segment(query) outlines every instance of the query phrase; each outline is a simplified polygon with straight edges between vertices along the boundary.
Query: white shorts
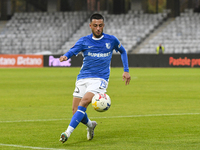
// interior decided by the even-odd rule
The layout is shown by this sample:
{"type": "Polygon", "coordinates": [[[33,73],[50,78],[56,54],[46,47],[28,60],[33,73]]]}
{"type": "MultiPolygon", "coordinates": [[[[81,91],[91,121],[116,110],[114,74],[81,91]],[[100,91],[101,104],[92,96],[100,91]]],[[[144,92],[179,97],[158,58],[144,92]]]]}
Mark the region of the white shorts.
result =
{"type": "Polygon", "coordinates": [[[73,96],[76,97],[82,98],[85,94],[85,93],[90,92],[95,94],[100,93],[106,93],[106,90],[108,86],[108,82],[106,80],[98,78],[88,78],[84,79],[81,79],[77,81],[76,82],[76,86],[74,91],[73,96]]]}

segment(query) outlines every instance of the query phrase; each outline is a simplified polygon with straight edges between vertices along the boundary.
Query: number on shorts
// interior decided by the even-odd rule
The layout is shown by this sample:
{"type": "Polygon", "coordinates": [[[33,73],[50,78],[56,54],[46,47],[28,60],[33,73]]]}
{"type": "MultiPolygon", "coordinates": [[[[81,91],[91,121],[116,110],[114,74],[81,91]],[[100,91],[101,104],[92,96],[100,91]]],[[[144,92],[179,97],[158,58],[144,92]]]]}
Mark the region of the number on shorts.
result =
{"type": "Polygon", "coordinates": [[[106,85],[105,81],[102,80],[99,88],[102,89],[106,88],[106,85]]]}

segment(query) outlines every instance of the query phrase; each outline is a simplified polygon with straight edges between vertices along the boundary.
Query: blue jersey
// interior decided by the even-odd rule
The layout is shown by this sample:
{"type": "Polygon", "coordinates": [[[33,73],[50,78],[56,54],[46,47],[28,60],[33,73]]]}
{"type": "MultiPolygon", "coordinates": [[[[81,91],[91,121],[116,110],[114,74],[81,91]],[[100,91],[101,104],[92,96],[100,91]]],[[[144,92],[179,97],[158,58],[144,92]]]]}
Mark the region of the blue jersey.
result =
{"type": "Polygon", "coordinates": [[[80,71],[79,75],[77,76],[77,80],[85,78],[100,78],[104,79],[108,81],[110,73],[110,66],[113,50],[119,51],[121,54],[121,56],[125,72],[129,72],[128,64],[128,60],[126,51],[119,41],[115,36],[106,34],[103,33],[103,35],[100,39],[93,38],[93,34],[88,35],[83,37],[79,39],[76,43],[68,52],[64,54],[68,59],[74,55],[76,55],[80,52],[82,52],[84,58],[83,60],[83,64],[80,71]]]}

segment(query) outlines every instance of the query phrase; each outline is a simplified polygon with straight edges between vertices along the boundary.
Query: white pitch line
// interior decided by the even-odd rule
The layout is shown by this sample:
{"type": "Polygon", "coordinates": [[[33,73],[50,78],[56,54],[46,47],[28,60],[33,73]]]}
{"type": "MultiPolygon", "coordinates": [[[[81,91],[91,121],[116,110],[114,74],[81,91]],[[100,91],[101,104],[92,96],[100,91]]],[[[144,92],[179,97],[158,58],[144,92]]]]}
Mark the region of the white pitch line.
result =
{"type": "Polygon", "coordinates": [[[43,119],[29,120],[22,120],[8,121],[0,121],[0,123],[12,123],[25,122],[42,122],[55,121],[69,120],[72,120],[69,118],[65,118],[67,119],[43,119]]]}
{"type": "Polygon", "coordinates": [[[27,146],[18,145],[10,144],[6,144],[0,143],[0,146],[11,147],[21,148],[32,149],[45,150],[70,150],[68,149],[64,149],[50,148],[37,147],[27,146]]]}
{"type": "MultiPolygon", "coordinates": [[[[164,116],[176,116],[191,115],[200,115],[200,113],[175,113],[173,114],[154,114],[140,115],[136,115],[120,116],[115,116],[99,117],[89,117],[92,119],[99,119],[103,118],[107,119],[114,118],[130,118],[145,117],[149,117],[164,116]]],[[[24,120],[8,121],[0,121],[0,123],[13,123],[28,122],[41,122],[56,121],[71,120],[71,118],[66,118],[64,119],[45,119],[29,120],[24,120]]]]}
{"type": "Polygon", "coordinates": [[[154,114],[140,115],[136,115],[122,116],[117,116],[103,117],[89,117],[91,118],[95,118],[93,119],[98,118],[130,118],[145,117],[149,117],[164,116],[176,116],[191,115],[200,115],[200,113],[179,113],[175,114],[154,114]]]}

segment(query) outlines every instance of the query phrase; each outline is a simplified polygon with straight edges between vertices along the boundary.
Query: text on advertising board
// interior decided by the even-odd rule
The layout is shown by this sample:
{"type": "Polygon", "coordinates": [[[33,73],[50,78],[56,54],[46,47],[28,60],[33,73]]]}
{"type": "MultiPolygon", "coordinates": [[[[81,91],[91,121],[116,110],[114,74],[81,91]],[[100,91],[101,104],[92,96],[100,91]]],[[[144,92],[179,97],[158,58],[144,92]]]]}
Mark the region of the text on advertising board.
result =
{"type": "Polygon", "coordinates": [[[192,58],[192,59],[185,57],[186,58],[181,58],[181,57],[177,59],[172,57],[169,57],[169,65],[176,66],[189,66],[193,67],[196,66],[200,66],[200,59],[198,59],[192,58]]]}
{"type": "Polygon", "coordinates": [[[43,67],[43,55],[0,55],[0,67],[43,67]]]}

